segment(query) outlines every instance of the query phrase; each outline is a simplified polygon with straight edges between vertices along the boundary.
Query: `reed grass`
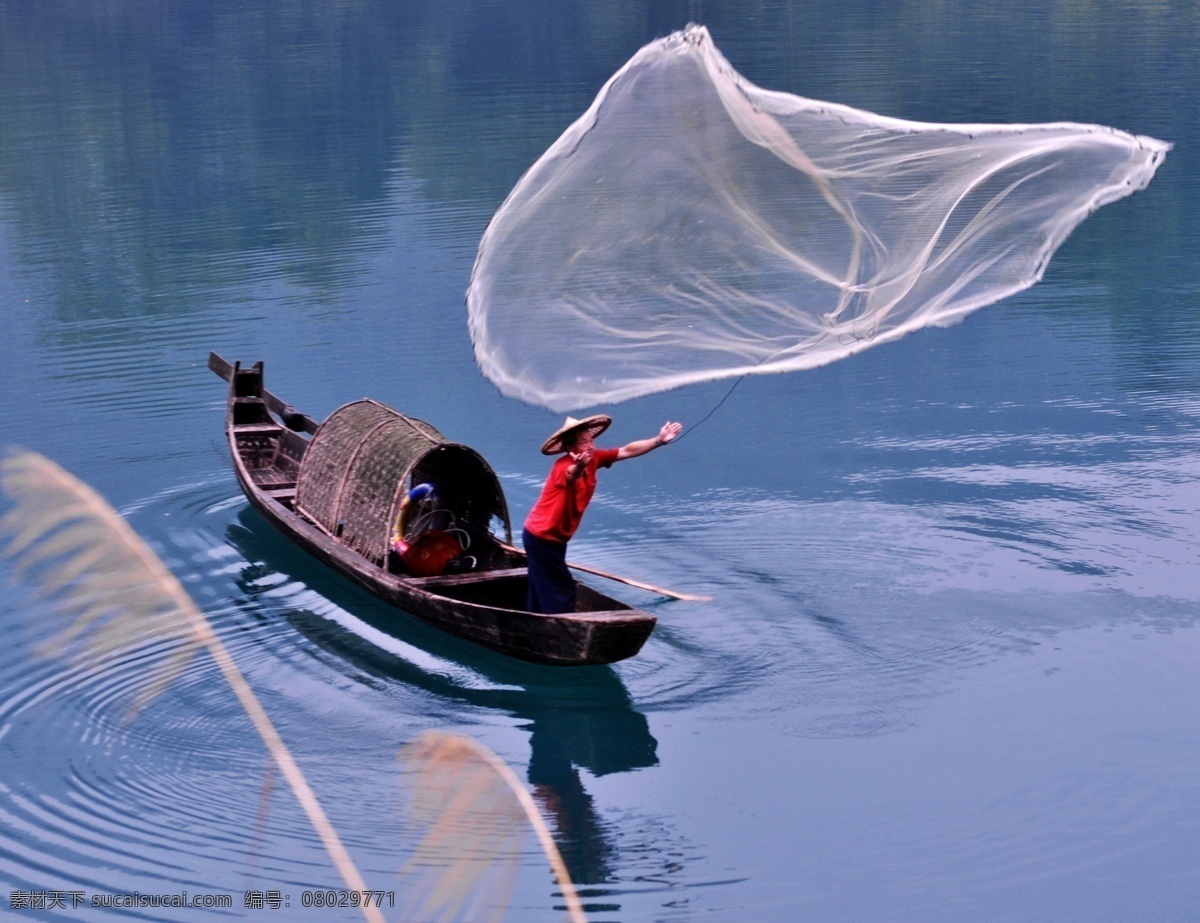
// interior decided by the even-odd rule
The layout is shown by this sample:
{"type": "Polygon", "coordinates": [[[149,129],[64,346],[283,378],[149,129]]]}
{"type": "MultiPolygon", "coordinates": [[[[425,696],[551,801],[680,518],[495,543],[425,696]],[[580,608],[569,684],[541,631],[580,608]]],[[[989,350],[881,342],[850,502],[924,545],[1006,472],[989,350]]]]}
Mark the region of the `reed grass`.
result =
{"type": "MultiPolygon", "coordinates": [[[[14,449],[0,463],[0,485],[15,504],[0,521],[0,533],[11,537],[3,553],[12,561],[14,575],[36,588],[37,595],[68,622],[38,649],[43,656],[72,656],[77,663],[96,665],[128,649],[153,643],[166,651],[156,669],[145,679],[130,708],[131,719],[178,678],[202,648],[212,657],[301,806],[347,887],[360,893],[370,890],[298,765],[224,644],[177,578],[119,514],[92,488],[38,453],[14,449]]],[[[417,778],[411,816],[427,823],[428,829],[407,869],[423,869],[411,902],[417,908],[410,918],[445,921],[478,907],[490,907],[502,917],[509,903],[524,825],[532,825],[564,893],[572,922],[586,922],[561,856],[530,796],[507,766],[481,744],[454,734],[427,734],[401,751],[417,778]]],[[[387,923],[379,907],[359,907],[368,923],[387,923]]]]}

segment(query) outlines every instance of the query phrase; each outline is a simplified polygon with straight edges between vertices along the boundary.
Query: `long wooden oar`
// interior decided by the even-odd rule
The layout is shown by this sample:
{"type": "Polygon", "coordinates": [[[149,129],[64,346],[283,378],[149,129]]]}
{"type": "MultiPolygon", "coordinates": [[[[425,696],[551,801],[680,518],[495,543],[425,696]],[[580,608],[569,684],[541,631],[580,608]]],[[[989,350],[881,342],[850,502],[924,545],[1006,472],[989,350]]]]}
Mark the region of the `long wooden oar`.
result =
{"type": "MultiPolygon", "coordinates": [[[[624,577],[573,562],[567,561],[567,566],[576,570],[597,576],[602,577],[672,598],[688,601],[712,601],[712,596],[706,596],[681,593],[632,579],[624,577]]],[[[506,550],[523,554],[520,549],[502,542],[497,543],[506,550]]]]}

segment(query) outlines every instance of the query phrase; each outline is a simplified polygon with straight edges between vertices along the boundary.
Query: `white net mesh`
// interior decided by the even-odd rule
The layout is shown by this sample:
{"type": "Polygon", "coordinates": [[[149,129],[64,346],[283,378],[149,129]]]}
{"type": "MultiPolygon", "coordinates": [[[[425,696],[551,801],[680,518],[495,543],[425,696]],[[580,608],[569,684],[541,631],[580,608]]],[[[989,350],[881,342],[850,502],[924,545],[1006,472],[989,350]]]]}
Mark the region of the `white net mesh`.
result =
{"type": "Polygon", "coordinates": [[[478,364],[504,394],[560,411],[614,402],[698,381],[816,367],[923,327],[947,324],[1038,281],[1050,256],[1079,222],[1098,207],[1146,187],[1170,145],[1098,126],[1066,123],[992,126],[913,123],[758,88],[736,74],[699,25],[643,47],[604,87],[593,104],[527,172],[494,217],[483,238],[468,293],[469,320],[478,364]]]}

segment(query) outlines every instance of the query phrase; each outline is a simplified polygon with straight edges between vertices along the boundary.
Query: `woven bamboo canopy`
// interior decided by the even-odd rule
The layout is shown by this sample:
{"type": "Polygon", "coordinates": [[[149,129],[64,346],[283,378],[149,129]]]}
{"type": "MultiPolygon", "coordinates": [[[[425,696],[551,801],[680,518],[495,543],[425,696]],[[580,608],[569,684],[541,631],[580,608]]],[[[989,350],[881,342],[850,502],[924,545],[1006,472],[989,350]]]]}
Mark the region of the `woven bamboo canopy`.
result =
{"type": "Polygon", "coordinates": [[[472,542],[488,533],[494,517],[503,523],[506,541],[511,542],[511,523],[500,482],[487,462],[472,448],[451,442],[427,423],[402,414],[376,401],[365,399],[339,407],[320,426],[307,449],[297,480],[296,508],[325,531],[378,565],[385,560],[402,499],[415,484],[430,483],[436,488],[440,506],[453,514],[458,526],[471,536],[472,542]]]}

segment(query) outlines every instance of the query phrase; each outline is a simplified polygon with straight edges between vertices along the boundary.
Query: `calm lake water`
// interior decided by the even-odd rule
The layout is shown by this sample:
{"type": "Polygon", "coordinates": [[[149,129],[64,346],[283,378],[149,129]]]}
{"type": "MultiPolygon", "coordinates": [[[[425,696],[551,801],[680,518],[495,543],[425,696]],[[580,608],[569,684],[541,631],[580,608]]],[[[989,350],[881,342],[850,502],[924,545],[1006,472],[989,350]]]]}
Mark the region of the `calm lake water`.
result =
{"type": "MultiPolygon", "coordinates": [[[[75,3],[0,4],[0,410],[4,442],[41,451],[102,491],[184,581],[255,688],[372,887],[397,890],[416,835],[406,824],[398,748],[430,728],[466,734],[490,746],[533,788],[595,921],[1200,921],[1200,533],[1200,162],[1200,11],[1186,0],[983,4],[839,2],[341,2],[75,3]],[[404,620],[300,554],[248,509],[231,474],[222,436],[224,385],[204,367],[208,350],[266,366],[268,386],[314,417],[366,395],[420,417],[483,452],[501,476],[518,526],[546,474],[538,447],[559,418],[501,397],[474,367],[462,303],[479,237],[510,187],[638,47],[691,21],[704,23],[731,64],[758,85],[917,120],[997,122],[1084,121],[1159,137],[1176,145],[1148,190],[1092,215],[1055,257],[1043,283],[950,329],[924,332],[815,372],[746,380],[677,447],[607,473],[571,556],[601,568],[715,598],[709,603],[673,602],[611,584],[603,588],[660,616],[659,628],[639,657],[613,667],[558,671],[512,662],[404,620]]],[[[302,891],[343,885],[211,659],[202,657],[133,723],[122,720],[147,666],[139,656],[97,673],[33,654],[57,625],[48,609],[0,563],[0,916],[17,920],[162,919],[359,920],[356,911],[300,907],[302,891]],[[231,895],[230,911],[12,908],[15,893],[174,894],[231,895]],[[291,895],[288,910],[245,907],[253,890],[291,895]]],[[[726,381],[612,407],[614,443],[652,434],[665,418],[698,423],[730,390],[726,381]]],[[[508,919],[560,919],[558,892],[531,840],[508,919]]]]}

